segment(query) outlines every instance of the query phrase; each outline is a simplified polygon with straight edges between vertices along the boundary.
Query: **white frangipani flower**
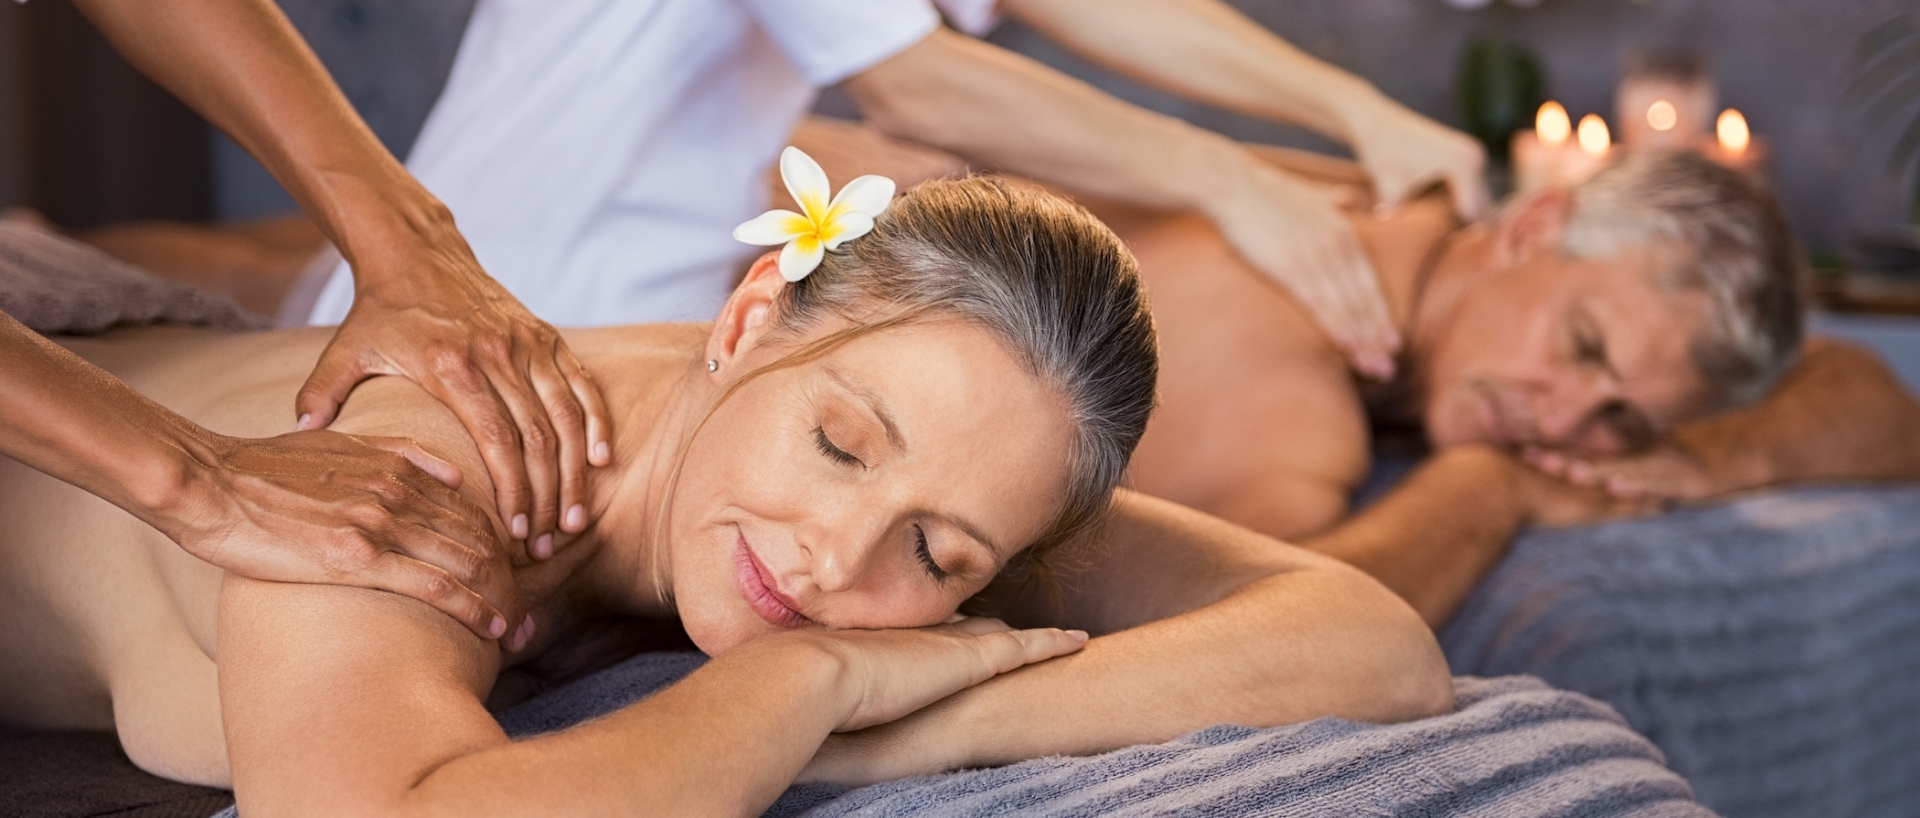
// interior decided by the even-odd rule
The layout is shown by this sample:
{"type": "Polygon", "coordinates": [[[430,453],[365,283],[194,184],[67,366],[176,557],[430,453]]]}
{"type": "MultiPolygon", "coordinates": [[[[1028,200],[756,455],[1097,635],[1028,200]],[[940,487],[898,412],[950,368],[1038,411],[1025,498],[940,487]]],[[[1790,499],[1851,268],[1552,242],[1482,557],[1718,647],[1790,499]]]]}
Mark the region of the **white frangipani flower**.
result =
{"type": "Polygon", "coordinates": [[[803,210],[802,214],[777,208],[738,226],[732,235],[743,243],[767,246],[785,243],[777,264],[784,280],[791,282],[801,281],[821,263],[825,251],[838,249],[842,244],[865,234],[873,228],[875,219],[889,206],[896,187],[892,179],[872,174],[855,178],[829,201],[830,184],[822,168],[804,152],[789,145],[780,156],[780,172],[786,188],[803,210]]]}

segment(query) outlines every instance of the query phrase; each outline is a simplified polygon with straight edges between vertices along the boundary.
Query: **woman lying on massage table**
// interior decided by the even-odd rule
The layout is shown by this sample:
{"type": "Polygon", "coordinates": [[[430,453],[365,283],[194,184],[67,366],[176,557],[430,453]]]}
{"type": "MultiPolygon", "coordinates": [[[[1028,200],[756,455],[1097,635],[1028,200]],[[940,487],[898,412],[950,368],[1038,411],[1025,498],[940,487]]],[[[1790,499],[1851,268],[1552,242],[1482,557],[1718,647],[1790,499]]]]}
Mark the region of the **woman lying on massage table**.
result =
{"type": "MultiPolygon", "coordinates": [[[[1131,256],[1101,224],[1062,200],[976,179],[926,184],[892,203],[868,233],[823,256],[813,236],[759,260],[712,325],[637,326],[573,332],[568,339],[616,409],[612,463],[591,488],[590,526],[545,562],[491,566],[528,591],[531,644],[512,654],[417,600],[362,588],[262,582],[222,573],[107,503],[12,462],[0,462],[0,576],[0,719],[45,727],[115,727],[129,756],[144,769],[179,780],[234,786],[243,815],[511,814],[633,811],[755,815],[796,779],[854,782],[1165,739],[1210,723],[1276,724],[1331,714],[1374,721],[1414,718],[1447,709],[1452,691],[1438,647],[1410,609],[1360,572],[1165,503],[1113,491],[1152,406],[1156,369],[1153,329],[1131,256]],[[685,636],[716,659],[673,688],[601,720],[511,743],[486,712],[502,673],[564,661],[601,622],[624,616],[685,636]],[[970,611],[1088,631],[1012,630],[992,619],[953,616],[971,598],[970,611]],[[1052,560],[1059,585],[1038,580],[1041,561],[1052,560]]],[[[239,336],[150,330],[68,345],[167,407],[226,435],[278,433],[285,404],[326,342],[324,330],[239,336]]],[[[353,434],[404,435],[463,475],[465,519],[437,525],[501,530],[477,451],[456,418],[412,382],[390,377],[362,385],[333,428],[353,434]]],[[[864,228],[892,186],[869,182],[848,192],[823,231],[864,228]]],[[[792,223],[765,217],[743,227],[743,238],[776,241],[792,223]]]]}

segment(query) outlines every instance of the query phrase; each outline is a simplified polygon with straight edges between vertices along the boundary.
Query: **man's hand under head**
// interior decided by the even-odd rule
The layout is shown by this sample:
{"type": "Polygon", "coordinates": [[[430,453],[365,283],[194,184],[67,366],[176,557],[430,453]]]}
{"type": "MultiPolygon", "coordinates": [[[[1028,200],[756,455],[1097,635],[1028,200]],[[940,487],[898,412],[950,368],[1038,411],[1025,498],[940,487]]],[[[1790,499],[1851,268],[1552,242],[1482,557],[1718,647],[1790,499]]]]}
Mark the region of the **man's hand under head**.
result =
{"type": "Polygon", "coordinates": [[[414,381],[451,409],[475,440],[494,485],[500,517],[534,560],[552,557],[555,530],[578,533],[586,528],[588,464],[605,465],[611,460],[609,414],[596,384],[553,327],[537,318],[478,266],[464,240],[450,230],[441,247],[423,262],[384,268],[371,264],[355,267],[357,295],[353,306],[295,401],[301,430],[326,428],[357,383],[375,375],[398,375],[414,381]]]}

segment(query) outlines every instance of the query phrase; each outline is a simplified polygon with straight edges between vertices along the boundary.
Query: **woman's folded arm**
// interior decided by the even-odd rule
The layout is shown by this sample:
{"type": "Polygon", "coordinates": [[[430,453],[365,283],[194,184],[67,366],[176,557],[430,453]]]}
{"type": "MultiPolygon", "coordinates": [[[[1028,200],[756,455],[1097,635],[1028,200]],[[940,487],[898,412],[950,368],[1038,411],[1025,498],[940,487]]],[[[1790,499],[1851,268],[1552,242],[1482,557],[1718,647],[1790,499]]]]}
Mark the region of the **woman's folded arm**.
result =
{"type": "Polygon", "coordinates": [[[833,655],[794,641],[745,645],[649,700],[575,728],[515,743],[506,737],[480,703],[499,663],[497,651],[426,605],[399,597],[360,589],[266,583],[229,577],[222,601],[220,650],[222,710],[239,807],[245,815],[563,815],[645,810],[681,814],[756,814],[775,798],[846,711],[833,655]]]}
{"type": "Polygon", "coordinates": [[[1384,587],[1356,569],[1164,501],[1122,491],[1098,553],[1061,568],[1057,596],[1040,588],[997,606],[1011,622],[1086,628],[1097,635],[1081,653],[994,679],[892,724],[829,740],[802,779],[862,783],[967,766],[1005,763],[1052,754],[1085,754],[1167,739],[1214,724],[1279,725],[1330,715],[1369,721],[1400,721],[1445,712],[1451,705],[1451,679],[1436,640],[1412,609],[1384,587]]]}

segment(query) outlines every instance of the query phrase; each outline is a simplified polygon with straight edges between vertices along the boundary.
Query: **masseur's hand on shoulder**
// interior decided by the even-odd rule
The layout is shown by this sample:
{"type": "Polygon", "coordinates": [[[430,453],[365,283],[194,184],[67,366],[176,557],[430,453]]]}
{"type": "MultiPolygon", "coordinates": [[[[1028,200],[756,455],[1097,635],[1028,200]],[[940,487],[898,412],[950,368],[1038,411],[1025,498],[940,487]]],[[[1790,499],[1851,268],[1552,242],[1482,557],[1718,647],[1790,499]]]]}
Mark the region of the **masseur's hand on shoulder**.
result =
{"type": "Polygon", "coordinates": [[[502,543],[485,513],[454,491],[463,480],[457,468],[404,439],[351,436],[327,431],[304,431],[261,440],[202,435],[202,445],[191,447],[200,466],[189,471],[181,493],[152,512],[154,524],[191,554],[236,574],[269,581],[348,585],[380,589],[425,601],[461,622],[484,639],[500,639],[507,649],[519,649],[526,640],[524,605],[502,543]]]}
{"type": "Polygon", "coordinates": [[[496,489],[500,513],[535,558],[550,556],[556,526],[572,533],[585,529],[586,464],[607,462],[608,416],[595,386],[552,327],[536,318],[481,269],[445,207],[418,183],[377,140],[279,9],[269,0],[76,0],[76,5],[132,63],[222,129],[264,163],[353,266],[357,293],[355,305],[296,402],[302,428],[325,428],[358,381],[388,373],[413,379],[452,409],[476,440],[496,489]]]}
{"type": "Polygon", "coordinates": [[[192,554],[235,573],[266,580],[318,582],[379,588],[419,598],[455,617],[483,638],[497,638],[524,619],[524,605],[507,569],[503,546],[484,514],[451,490],[461,481],[460,471],[404,440],[357,438],[331,432],[301,432],[260,441],[217,435],[132,390],[117,379],[0,312],[0,453],[106,500],[161,531],[192,554]]]}
{"type": "Polygon", "coordinates": [[[1381,381],[1394,375],[1393,357],[1402,344],[1375,272],[1335,194],[1255,159],[1230,176],[1223,194],[1209,199],[1203,210],[1231,245],[1254,266],[1296,297],[1361,374],[1381,381]]]}
{"type": "Polygon", "coordinates": [[[375,375],[400,375],[416,382],[453,411],[475,440],[494,484],[500,516],[534,559],[551,557],[556,529],[576,534],[586,527],[585,503],[589,464],[604,465],[610,461],[608,411],[595,383],[553,327],[537,318],[481,268],[451,225],[442,230],[442,247],[408,262],[356,266],[356,300],[295,401],[301,429],[326,428],[356,384],[375,375]]]}

